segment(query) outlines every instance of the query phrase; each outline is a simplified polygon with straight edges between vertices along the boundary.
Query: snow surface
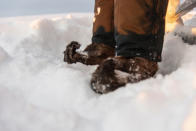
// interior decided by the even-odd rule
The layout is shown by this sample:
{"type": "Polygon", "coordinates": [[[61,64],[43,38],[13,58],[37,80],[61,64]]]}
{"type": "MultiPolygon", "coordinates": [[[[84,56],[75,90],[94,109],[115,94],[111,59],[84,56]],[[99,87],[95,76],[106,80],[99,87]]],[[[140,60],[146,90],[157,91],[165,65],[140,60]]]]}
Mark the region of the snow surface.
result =
{"type": "MultiPolygon", "coordinates": [[[[69,65],[63,62],[63,52],[67,44],[72,40],[80,41],[83,45],[82,48],[90,43],[92,23],[92,15],[88,14],[71,14],[65,15],[36,16],[28,17],[0,18],[0,131],[196,131],[196,57],[195,59],[196,46],[183,43],[180,37],[174,35],[174,33],[170,33],[165,36],[165,40],[163,54],[163,60],[160,64],[160,68],[155,78],[150,79],[136,84],[129,84],[125,87],[106,95],[100,95],[96,94],[90,89],[89,84],[91,73],[95,70],[96,66],[86,66],[79,64],[69,65]]],[[[188,25],[191,23],[196,24],[195,19],[189,19],[188,25]]]]}

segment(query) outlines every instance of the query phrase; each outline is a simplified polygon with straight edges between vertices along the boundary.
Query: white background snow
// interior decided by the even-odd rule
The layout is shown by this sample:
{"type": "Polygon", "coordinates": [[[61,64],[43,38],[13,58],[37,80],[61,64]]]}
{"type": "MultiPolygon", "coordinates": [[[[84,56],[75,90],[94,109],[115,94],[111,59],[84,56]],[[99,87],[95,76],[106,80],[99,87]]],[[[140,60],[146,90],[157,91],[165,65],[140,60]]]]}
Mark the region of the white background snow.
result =
{"type": "MultiPolygon", "coordinates": [[[[136,84],[130,84],[111,93],[104,95],[95,94],[90,88],[89,84],[92,72],[95,70],[96,66],[87,66],[80,64],[69,65],[63,62],[63,52],[67,44],[72,40],[80,41],[83,48],[90,43],[92,23],[92,14],[61,14],[57,15],[39,16],[4,18],[0,18],[0,131],[196,131],[196,69],[196,46],[183,43],[180,37],[176,36],[172,33],[166,34],[163,53],[163,60],[160,64],[160,68],[155,78],[150,79],[136,84]]],[[[186,22],[189,25],[196,26],[196,21],[194,18],[186,22]]]]}

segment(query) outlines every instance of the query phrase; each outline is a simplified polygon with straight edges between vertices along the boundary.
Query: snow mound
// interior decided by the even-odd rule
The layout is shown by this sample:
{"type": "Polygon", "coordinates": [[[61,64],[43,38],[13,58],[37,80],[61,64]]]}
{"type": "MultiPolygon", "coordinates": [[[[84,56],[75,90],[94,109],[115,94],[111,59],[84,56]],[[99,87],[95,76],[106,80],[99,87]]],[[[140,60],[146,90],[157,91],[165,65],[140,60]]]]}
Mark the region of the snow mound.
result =
{"type": "Polygon", "coordinates": [[[121,88],[114,92],[104,95],[97,95],[90,89],[89,84],[91,73],[95,70],[96,66],[87,66],[80,64],[69,65],[63,62],[63,52],[66,46],[70,41],[75,40],[81,42],[83,48],[90,43],[92,23],[92,14],[71,14],[66,15],[36,16],[28,17],[0,18],[0,48],[0,57],[8,60],[7,53],[12,58],[8,61],[0,66],[0,131],[55,131],[131,131],[177,131],[181,130],[186,131],[195,131],[196,110],[195,106],[196,100],[196,63],[195,58],[196,46],[185,44],[181,38],[173,33],[166,34],[163,53],[163,61],[159,64],[160,68],[155,78],[152,78],[136,84],[128,84],[125,88],[121,88]]]}
{"type": "Polygon", "coordinates": [[[0,63],[4,63],[3,62],[8,60],[9,59],[9,55],[8,54],[4,49],[0,47],[0,63]]]}

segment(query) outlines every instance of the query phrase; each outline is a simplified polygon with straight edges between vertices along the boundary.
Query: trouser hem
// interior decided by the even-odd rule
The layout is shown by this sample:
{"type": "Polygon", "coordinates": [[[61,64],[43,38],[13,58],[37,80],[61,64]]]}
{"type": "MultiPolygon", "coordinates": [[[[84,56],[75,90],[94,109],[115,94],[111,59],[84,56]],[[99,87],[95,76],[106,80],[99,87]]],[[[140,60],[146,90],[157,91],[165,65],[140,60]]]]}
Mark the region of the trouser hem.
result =
{"type": "Polygon", "coordinates": [[[112,47],[114,48],[116,44],[114,37],[114,32],[106,32],[104,28],[105,27],[99,27],[97,31],[93,33],[92,42],[93,43],[97,43],[97,44],[101,43],[112,47]]]}

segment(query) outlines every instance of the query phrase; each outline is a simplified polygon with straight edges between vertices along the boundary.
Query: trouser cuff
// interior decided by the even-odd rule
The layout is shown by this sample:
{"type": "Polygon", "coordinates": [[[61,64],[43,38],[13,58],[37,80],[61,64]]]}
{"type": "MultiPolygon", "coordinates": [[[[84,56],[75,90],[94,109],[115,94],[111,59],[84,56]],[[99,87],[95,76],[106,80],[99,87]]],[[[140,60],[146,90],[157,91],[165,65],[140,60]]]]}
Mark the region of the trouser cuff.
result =
{"type": "Polygon", "coordinates": [[[117,46],[116,51],[118,56],[131,57],[129,58],[138,57],[142,57],[152,61],[160,62],[161,60],[162,49],[163,43],[163,34],[158,36],[159,35],[140,35],[133,33],[129,33],[129,35],[123,35],[117,34],[116,36],[117,46]]]}
{"type": "Polygon", "coordinates": [[[93,43],[98,43],[99,44],[100,43],[110,46],[114,48],[116,44],[114,37],[114,32],[105,32],[104,28],[102,27],[100,27],[97,31],[93,33],[92,42],[93,43]]]}

